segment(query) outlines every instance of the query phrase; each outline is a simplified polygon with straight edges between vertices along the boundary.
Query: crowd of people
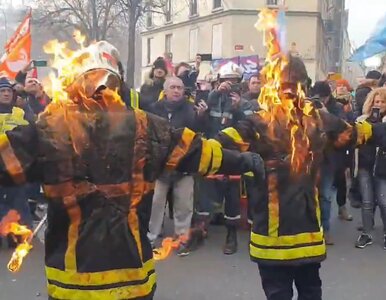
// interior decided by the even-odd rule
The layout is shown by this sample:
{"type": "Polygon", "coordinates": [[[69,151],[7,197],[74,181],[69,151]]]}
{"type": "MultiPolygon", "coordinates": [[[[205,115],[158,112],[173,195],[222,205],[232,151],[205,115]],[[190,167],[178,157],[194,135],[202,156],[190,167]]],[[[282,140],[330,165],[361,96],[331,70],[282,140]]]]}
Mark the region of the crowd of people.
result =
{"type": "MultiPolygon", "coordinates": [[[[320,299],[319,263],[325,258],[324,244],[333,245],[334,240],[330,233],[331,203],[336,198],[339,218],[345,221],[353,221],[347,201],[354,207],[362,209],[361,233],[354,245],[358,248],[364,248],[373,243],[374,214],[378,205],[384,226],[384,249],[386,250],[386,150],[386,134],[366,139],[358,146],[355,142],[355,124],[363,122],[372,126],[386,121],[386,74],[371,70],[355,91],[346,79],[318,81],[312,84],[300,59],[292,58],[295,71],[284,80],[281,95],[285,97],[295,97],[298,82],[303,83],[308,101],[316,112],[310,117],[312,125],[317,119],[325,129],[326,137],[322,131],[312,134],[312,143],[320,147],[314,152],[322,158],[320,177],[305,171],[304,179],[307,187],[287,174],[283,153],[289,152],[283,145],[274,145],[270,142],[271,136],[265,136],[267,124],[263,117],[255,117],[260,110],[258,99],[262,88],[261,74],[253,74],[245,79],[242,68],[231,62],[223,66],[215,78],[199,79],[201,59],[198,55],[194,66],[182,61],[171,71],[166,60],[160,57],[155,61],[148,76],[138,92],[129,88],[122,82],[118,90],[129,111],[140,109],[152,115],[148,130],[154,130],[153,140],[162,141],[161,151],[172,152],[178,159],[169,158],[168,163],[156,172],[154,189],[150,188],[145,194],[148,206],[145,218],[148,239],[154,251],[162,244],[165,215],[169,216],[174,221],[174,238],[180,242],[176,255],[187,256],[209,237],[210,224],[220,224],[226,227],[223,249],[223,254],[232,255],[238,251],[238,229],[241,222],[248,223],[252,232],[251,239],[251,257],[258,262],[264,288],[269,299],[286,299],[290,292],[285,290],[278,298],[273,293],[272,278],[277,279],[278,271],[287,273],[287,269],[274,269],[264,263],[268,261],[278,263],[277,267],[284,268],[281,263],[287,256],[301,265],[306,261],[300,275],[296,272],[281,281],[298,279],[300,284],[307,282],[309,296],[320,299]],[[264,159],[269,184],[265,187],[255,173],[232,175],[227,164],[231,159],[225,159],[217,143],[228,149],[243,152],[249,151],[259,153],[264,159]],[[211,154],[190,150],[194,136],[188,132],[195,132],[211,141],[211,154]],[[175,130],[184,130],[177,143],[173,134],[166,136],[159,120],[166,122],[175,130]],[[273,193],[280,199],[274,220],[270,204],[262,201],[264,195],[271,197],[273,193]],[[310,202],[296,207],[289,203],[301,201],[297,188],[309,196],[310,202]],[[321,212],[320,217],[313,203],[314,184],[319,189],[318,200],[321,212]],[[241,198],[245,195],[248,201],[246,220],[242,220],[241,198]],[[302,232],[294,232],[292,225],[287,224],[286,219],[296,221],[302,232]],[[297,210],[299,206],[310,214],[310,219],[304,219],[297,210]],[[281,245],[272,245],[271,230],[278,241],[282,241],[281,245]],[[304,245],[311,245],[314,249],[311,255],[304,245]],[[282,170],[281,177],[272,179],[278,170],[282,170]],[[184,160],[185,155],[194,158],[191,162],[184,160]],[[314,235],[308,242],[305,232],[314,235]],[[323,231],[317,227],[319,216],[323,231]],[[277,212],[282,208],[286,210],[284,214],[277,212]]],[[[0,78],[0,118],[2,122],[2,134],[18,126],[35,122],[40,114],[51,101],[38,79],[30,76],[33,65],[29,64],[19,73],[14,81],[5,77],[0,78]]],[[[42,201],[40,181],[14,187],[1,187],[0,219],[11,209],[17,210],[21,216],[22,223],[31,227],[36,203],[42,201]]],[[[8,236],[8,247],[15,247],[17,240],[15,236],[8,236]]],[[[250,170],[255,163],[250,162],[248,167],[238,168],[232,165],[233,170],[250,170]]],[[[119,75],[123,78],[122,65],[118,65],[119,75]]],[[[145,237],[134,236],[136,243],[145,237]]],[[[208,146],[204,140],[200,147],[208,146]]],[[[154,151],[155,160],[159,158],[154,151]]]]}

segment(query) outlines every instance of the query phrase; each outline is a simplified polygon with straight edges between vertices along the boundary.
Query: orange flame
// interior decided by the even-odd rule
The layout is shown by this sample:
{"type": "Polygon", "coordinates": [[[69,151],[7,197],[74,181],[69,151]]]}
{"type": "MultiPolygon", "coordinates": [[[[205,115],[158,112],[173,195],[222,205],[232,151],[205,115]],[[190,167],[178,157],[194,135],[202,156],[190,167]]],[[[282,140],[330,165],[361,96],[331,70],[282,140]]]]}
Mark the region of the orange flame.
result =
{"type": "Polygon", "coordinates": [[[177,239],[169,238],[165,238],[162,242],[162,243],[161,247],[153,250],[153,259],[157,261],[164,260],[168,258],[171,254],[173,251],[178,249],[182,243],[186,243],[188,239],[188,237],[183,235],[181,237],[180,235],[177,239]]]}
{"type": "Polygon", "coordinates": [[[11,210],[0,222],[0,235],[5,236],[11,233],[16,236],[21,237],[21,243],[17,247],[14,252],[7,266],[11,272],[17,272],[20,268],[22,264],[24,258],[29,252],[32,248],[31,242],[33,235],[32,231],[25,226],[18,223],[20,220],[20,216],[15,210],[11,210]]]}
{"type": "Polygon", "coordinates": [[[267,48],[267,53],[265,65],[261,72],[263,85],[258,101],[262,110],[259,114],[267,124],[269,138],[279,144],[283,145],[283,149],[287,149],[286,144],[291,147],[290,159],[292,173],[300,173],[306,167],[307,173],[310,166],[304,166],[304,162],[312,160],[312,154],[310,150],[310,143],[308,136],[307,122],[303,122],[303,116],[309,116],[312,109],[312,105],[304,101],[305,95],[299,82],[298,86],[296,98],[292,99],[288,99],[280,94],[281,80],[282,71],[288,63],[287,56],[281,52],[277,31],[278,26],[277,19],[277,13],[268,9],[265,9],[260,12],[258,21],[255,26],[258,30],[263,32],[264,38],[264,44],[267,48]]]}

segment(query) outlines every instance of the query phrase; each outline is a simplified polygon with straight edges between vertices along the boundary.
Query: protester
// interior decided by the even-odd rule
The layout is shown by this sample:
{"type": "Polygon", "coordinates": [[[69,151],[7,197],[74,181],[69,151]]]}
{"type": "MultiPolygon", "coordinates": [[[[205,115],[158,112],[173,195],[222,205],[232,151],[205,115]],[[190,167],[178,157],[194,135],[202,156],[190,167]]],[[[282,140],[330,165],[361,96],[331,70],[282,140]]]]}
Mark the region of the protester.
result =
{"type": "MultiPolygon", "coordinates": [[[[156,181],[148,236],[153,245],[161,232],[165,212],[165,208],[169,189],[172,189],[174,215],[174,226],[175,236],[181,238],[182,242],[177,252],[178,256],[185,256],[189,254],[190,250],[188,246],[189,234],[193,212],[193,200],[194,180],[192,175],[175,171],[165,170],[156,181]]],[[[186,95],[184,95],[185,88],[182,80],[176,77],[171,77],[165,80],[164,89],[165,98],[153,104],[151,112],[167,120],[173,128],[178,129],[186,127],[196,131],[202,124],[200,118],[204,113],[207,108],[205,102],[201,102],[196,111],[193,103],[189,101],[186,95]]]]}
{"type": "MultiPolygon", "coordinates": [[[[348,221],[352,221],[353,219],[352,215],[350,215],[346,206],[347,199],[348,185],[347,183],[350,172],[349,171],[353,164],[353,149],[342,149],[339,156],[336,160],[340,163],[336,165],[334,185],[336,189],[336,195],[337,203],[339,208],[338,213],[340,219],[348,221]]],[[[353,124],[355,120],[354,117],[352,103],[352,89],[350,85],[347,80],[343,79],[336,80],[336,89],[333,93],[333,96],[339,104],[340,103],[343,107],[343,111],[342,115],[343,119],[351,124],[353,124]]]]}
{"type": "Polygon", "coordinates": [[[355,92],[355,113],[357,117],[362,115],[363,106],[368,94],[375,88],[378,86],[379,79],[380,79],[382,74],[376,70],[372,70],[367,73],[365,79],[361,80],[361,81],[355,92]]]}
{"type": "Polygon", "coordinates": [[[168,74],[167,64],[164,58],[158,57],[153,64],[148,78],[145,79],[145,83],[141,86],[140,93],[140,103],[139,107],[145,111],[150,111],[151,105],[160,99],[161,94],[165,80],[168,74]]]}
{"type": "Polygon", "coordinates": [[[248,81],[248,92],[242,94],[241,98],[246,100],[250,102],[252,106],[252,108],[251,106],[252,111],[258,111],[259,109],[258,99],[260,94],[261,85],[260,76],[259,74],[253,74],[248,81]]]}
{"type": "MultiPolygon", "coordinates": [[[[297,287],[299,299],[322,300],[321,280],[319,275],[320,263],[327,257],[317,198],[317,187],[318,171],[323,164],[323,151],[328,143],[340,148],[348,143],[365,142],[373,135],[376,141],[384,139],[385,126],[372,126],[366,122],[357,124],[355,129],[339,118],[327,112],[325,108],[317,109],[320,105],[304,102],[305,106],[295,105],[296,113],[289,116],[296,116],[301,127],[296,128],[301,131],[300,136],[305,134],[309,137],[298,141],[300,165],[294,165],[290,158],[292,149],[288,123],[284,119],[290,115],[273,113],[269,110],[260,112],[238,123],[234,129],[240,134],[233,139],[235,147],[242,147],[249,144],[248,150],[255,151],[261,155],[267,167],[267,180],[262,184],[260,196],[254,211],[254,221],[250,245],[251,258],[258,264],[264,290],[268,300],[291,300],[293,296],[293,283],[297,287]],[[307,107],[306,114],[301,108],[307,107]],[[303,151],[306,146],[309,151],[303,151]]],[[[299,58],[290,57],[281,74],[279,96],[286,105],[290,99],[298,104],[298,83],[303,83],[303,89],[307,79],[307,73],[303,62],[299,58]]],[[[222,145],[229,143],[229,136],[223,135],[222,145]]]]}
{"type": "MultiPolygon", "coordinates": [[[[334,243],[330,231],[330,224],[331,204],[336,192],[334,187],[335,175],[337,171],[345,168],[345,163],[346,149],[340,149],[338,150],[332,147],[325,147],[324,150],[323,164],[321,167],[319,189],[319,202],[321,206],[321,215],[325,238],[326,245],[333,245],[334,243]]],[[[313,99],[322,109],[339,118],[344,118],[343,104],[337,102],[335,98],[332,95],[329,83],[326,81],[316,81],[311,93],[313,99]]]]}
{"type": "MultiPolygon", "coordinates": [[[[28,124],[28,119],[24,111],[20,108],[16,107],[16,93],[13,89],[11,82],[6,78],[0,78],[0,117],[1,123],[0,129],[1,135],[19,125],[24,125],[28,124]]],[[[32,226],[32,218],[28,204],[28,200],[25,186],[11,187],[4,187],[0,187],[0,220],[11,210],[15,210],[21,215],[21,223],[30,227],[32,226]]],[[[16,247],[16,240],[10,234],[8,237],[8,247],[16,247]]],[[[0,237],[0,248],[2,241],[0,237]]]]}
{"type": "Polygon", "coordinates": [[[119,72],[116,59],[111,54],[118,51],[107,42],[101,41],[81,50],[59,65],[66,70],[58,69],[58,78],[62,79],[62,90],[66,90],[67,99],[59,97],[47,107],[46,112],[40,115],[37,123],[23,123],[4,132],[0,138],[0,181],[2,185],[10,184],[10,178],[15,183],[21,183],[41,174],[48,203],[48,221],[45,241],[48,289],[49,299],[114,299],[121,300],[130,299],[153,300],[156,282],[152,248],[146,236],[147,226],[147,206],[151,203],[143,203],[143,197],[149,189],[149,184],[166,169],[192,173],[211,174],[218,172],[225,174],[235,174],[251,171],[255,172],[258,178],[264,178],[264,171],[261,160],[257,154],[236,152],[223,149],[217,141],[204,139],[187,128],[178,130],[171,129],[167,121],[139,110],[128,110],[116,92],[120,86],[119,72]],[[81,62],[83,67],[75,70],[70,74],[72,64],[81,62]],[[90,80],[90,78],[101,78],[101,80],[90,80]],[[13,156],[4,155],[11,152],[13,156]]]}
{"type": "Polygon", "coordinates": [[[187,96],[192,96],[197,87],[196,85],[201,63],[201,56],[198,55],[196,58],[195,65],[194,67],[185,62],[182,62],[176,65],[175,70],[175,75],[180,78],[183,82],[185,87],[185,92],[187,96]]]}
{"type": "Polygon", "coordinates": [[[125,75],[123,66],[121,62],[119,62],[118,65],[121,81],[120,94],[122,98],[122,99],[128,108],[132,108],[139,109],[140,97],[139,93],[133,88],[134,87],[130,88],[128,87],[125,81],[125,75]]]}
{"type": "MultiPolygon", "coordinates": [[[[384,248],[386,251],[386,161],[386,147],[380,147],[377,151],[377,144],[371,140],[359,148],[358,165],[358,175],[360,190],[362,198],[362,219],[363,227],[362,232],[355,244],[357,248],[364,248],[373,243],[373,238],[371,232],[374,225],[374,212],[375,202],[380,207],[381,217],[383,223],[384,243],[384,248]]],[[[363,107],[363,115],[357,119],[361,121],[366,120],[373,123],[386,122],[386,88],[383,87],[372,90],[367,97],[363,107]],[[372,116],[373,112],[378,110],[380,116],[372,116]]],[[[384,137],[386,140],[386,133],[384,137]]]]}

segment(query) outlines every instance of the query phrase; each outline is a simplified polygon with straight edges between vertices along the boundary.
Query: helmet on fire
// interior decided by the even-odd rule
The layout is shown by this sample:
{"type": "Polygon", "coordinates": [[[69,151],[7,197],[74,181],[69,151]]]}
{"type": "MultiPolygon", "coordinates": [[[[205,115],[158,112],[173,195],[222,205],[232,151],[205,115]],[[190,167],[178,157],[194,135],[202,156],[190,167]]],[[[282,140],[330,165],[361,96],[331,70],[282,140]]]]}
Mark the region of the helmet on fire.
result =
{"type": "Polygon", "coordinates": [[[71,60],[68,68],[72,68],[70,72],[65,72],[67,91],[70,93],[78,89],[83,89],[82,94],[89,98],[93,96],[97,91],[103,88],[108,88],[113,90],[117,90],[120,88],[122,79],[121,76],[121,66],[119,52],[113,45],[105,41],[99,41],[77,52],[71,60]]]}
{"type": "Polygon", "coordinates": [[[236,64],[232,62],[228,62],[220,68],[219,73],[219,78],[220,80],[233,79],[237,79],[241,80],[243,76],[244,72],[244,69],[236,64]]]}

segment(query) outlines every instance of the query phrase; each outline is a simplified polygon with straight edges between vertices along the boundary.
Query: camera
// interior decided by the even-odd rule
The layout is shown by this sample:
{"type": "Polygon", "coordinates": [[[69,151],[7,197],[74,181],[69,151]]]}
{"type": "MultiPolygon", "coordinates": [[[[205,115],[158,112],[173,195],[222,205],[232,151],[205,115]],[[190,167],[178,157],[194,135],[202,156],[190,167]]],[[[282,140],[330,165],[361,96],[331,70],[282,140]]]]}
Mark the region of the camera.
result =
{"type": "Polygon", "coordinates": [[[380,112],[380,108],[374,107],[371,110],[370,117],[367,119],[372,123],[377,123],[382,121],[381,113],[380,112]]]}

